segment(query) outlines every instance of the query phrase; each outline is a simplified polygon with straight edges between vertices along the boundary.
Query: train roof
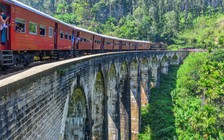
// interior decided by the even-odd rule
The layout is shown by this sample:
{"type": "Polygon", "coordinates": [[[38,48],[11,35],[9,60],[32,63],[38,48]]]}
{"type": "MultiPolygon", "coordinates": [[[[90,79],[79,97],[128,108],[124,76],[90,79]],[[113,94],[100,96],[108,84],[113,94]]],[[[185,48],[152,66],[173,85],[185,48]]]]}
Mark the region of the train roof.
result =
{"type": "Polygon", "coordinates": [[[20,2],[16,0],[4,0],[4,1],[15,5],[23,8],[30,11],[40,15],[49,19],[53,20],[62,24],[70,27],[73,28],[77,29],[81,31],[89,33],[100,36],[106,38],[119,40],[124,41],[134,42],[147,43],[151,43],[150,41],[134,40],[129,39],[125,39],[109,36],[101,34],[91,31],[90,31],[86,29],[81,28],[74,25],[69,24],[64,22],[49,15],[38,10],[31,7],[20,2]]]}

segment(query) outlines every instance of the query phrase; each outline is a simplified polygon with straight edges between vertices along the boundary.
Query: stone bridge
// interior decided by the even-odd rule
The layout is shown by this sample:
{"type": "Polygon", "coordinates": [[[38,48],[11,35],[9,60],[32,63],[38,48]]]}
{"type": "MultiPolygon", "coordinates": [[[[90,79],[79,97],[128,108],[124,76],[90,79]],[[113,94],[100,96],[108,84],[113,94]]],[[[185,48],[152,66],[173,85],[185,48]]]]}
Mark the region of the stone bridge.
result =
{"type": "Polygon", "coordinates": [[[159,86],[160,76],[161,73],[167,74],[169,69],[170,64],[178,65],[187,55],[187,52],[152,51],[145,51],[143,52],[122,52],[91,55],[38,66],[0,81],[0,139],[30,140],[34,139],[39,140],[63,139],[66,140],[108,140],[135,140],[141,128],[141,122],[140,111],[141,107],[147,105],[150,99],[150,87],[159,86]]]}

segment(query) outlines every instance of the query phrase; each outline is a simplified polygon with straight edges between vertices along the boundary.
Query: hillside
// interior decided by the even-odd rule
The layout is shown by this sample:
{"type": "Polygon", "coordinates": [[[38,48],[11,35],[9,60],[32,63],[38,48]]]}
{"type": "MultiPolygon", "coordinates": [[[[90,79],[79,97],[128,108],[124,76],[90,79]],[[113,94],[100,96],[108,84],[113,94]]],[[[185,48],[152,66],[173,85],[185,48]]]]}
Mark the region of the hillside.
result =
{"type": "Polygon", "coordinates": [[[39,10],[48,14],[53,15],[56,11],[58,4],[64,1],[65,0],[17,0],[19,1],[34,8],[39,10]]]}
{"type": "Polygon", "coordinates": [[[196,18],[193,22],[193,26],[190,28],[183,30],[178,33],[176,37],[172,38],[174,44],[169,46],[169,49],[186,48],[188,47],[193,48],[191,47],[200,48],[205,48],[203,49],[210,48],[224,48],[224,14],[215,14],[211,17],[212,16],[204,16],[196,18]]]}
{"type": "Polygon", "coordinates": [[[161,41],[169,45],[176,44],[182,45],[183,43],[179,34],[181,32],[185,29],[189,29],[193,27],[195,23],[195,19],[202,16],[207,16],[206,20],[214,15],[219,13],[223,13],[224,9],[224,2],[215,0],[196,0],[198,1],[188,0],[181,1],[179,0],[132,0],[19,0],[33,7],[56,17],[66,22],[100,33],[124,38],[145,40],[149,40],[153,42],[159,42],[161,41]]]}

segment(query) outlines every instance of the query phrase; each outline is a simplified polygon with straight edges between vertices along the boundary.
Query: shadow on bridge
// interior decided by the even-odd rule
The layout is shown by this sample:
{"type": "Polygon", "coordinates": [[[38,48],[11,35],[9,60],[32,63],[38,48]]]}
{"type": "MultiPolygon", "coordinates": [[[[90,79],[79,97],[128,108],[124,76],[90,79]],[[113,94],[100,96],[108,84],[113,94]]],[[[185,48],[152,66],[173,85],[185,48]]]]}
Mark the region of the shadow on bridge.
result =
{"type": "Polygon", "coordinates": [[[161,74],[161,80],[160,84],[162,84],[157,88],[153,88],[151,91],[150,99],[149,104],[146,108],[142,109],[142,131],[139,139],[150,140],[159,140],[176,139],[177,137],[175,125],[175,118],[173,110],[173,105],[172,101],[171,92],[175,89],[176,85],[176,77],[179,66],[171,66],[168,75],[161,74]]]}

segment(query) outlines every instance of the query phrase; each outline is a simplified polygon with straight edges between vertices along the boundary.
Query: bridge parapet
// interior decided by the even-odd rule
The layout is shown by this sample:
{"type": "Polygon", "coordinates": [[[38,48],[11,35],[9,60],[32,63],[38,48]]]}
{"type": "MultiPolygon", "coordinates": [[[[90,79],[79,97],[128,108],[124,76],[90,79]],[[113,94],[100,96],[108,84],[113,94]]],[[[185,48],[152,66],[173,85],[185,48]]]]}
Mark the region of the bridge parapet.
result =
{"type": "Polygon", "coordinates": [[[151,82],[155,82],[155,85],[159,85],[159,76],[161,72],[167,73],[170,63],[178,64],[187,56],[187,52],[150,51],[140,51],[138,52],[122,52],[101,54],[91,55],[53,63],[35,67],[21,73],[12,76],[0,81],[0,138],[5,139],[72,139],[137,139],[137,135],[141,127],[140,120],[140,110],[141,106],[146,104],[150,98],[150,94],[151,82]],[[174,57],[179,59],[169,59],[174,57]]]}

